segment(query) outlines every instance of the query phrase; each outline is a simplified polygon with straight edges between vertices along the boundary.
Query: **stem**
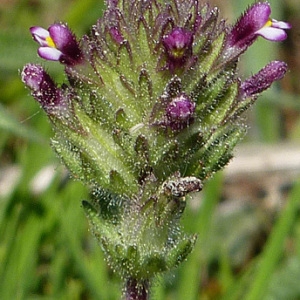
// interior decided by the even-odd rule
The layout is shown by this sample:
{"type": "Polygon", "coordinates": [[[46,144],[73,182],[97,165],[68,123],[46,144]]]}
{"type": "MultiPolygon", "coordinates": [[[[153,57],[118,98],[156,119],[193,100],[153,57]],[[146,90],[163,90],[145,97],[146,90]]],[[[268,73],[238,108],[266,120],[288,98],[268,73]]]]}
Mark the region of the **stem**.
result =
{"type": "Polygon", "coordinates": [[[149,298],[149,280],[138,281],[138,280],[131,278],[129,278],[126,283],[125,290],[125,300],[148,300],[149,298]]]}

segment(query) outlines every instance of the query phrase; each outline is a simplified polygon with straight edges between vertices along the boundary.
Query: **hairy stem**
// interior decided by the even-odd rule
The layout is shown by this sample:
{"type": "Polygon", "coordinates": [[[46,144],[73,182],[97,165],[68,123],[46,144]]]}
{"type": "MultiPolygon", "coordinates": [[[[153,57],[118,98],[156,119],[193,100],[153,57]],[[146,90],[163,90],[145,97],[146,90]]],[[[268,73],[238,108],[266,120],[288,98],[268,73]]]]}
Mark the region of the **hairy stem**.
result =
{"type": "Polygon", "coordinates": [[[131,278],[127,280],[125,288],[125,300],[148,300],[149,298],[149,281],[147,280],[139,281],[135,279],[131,278]]]}

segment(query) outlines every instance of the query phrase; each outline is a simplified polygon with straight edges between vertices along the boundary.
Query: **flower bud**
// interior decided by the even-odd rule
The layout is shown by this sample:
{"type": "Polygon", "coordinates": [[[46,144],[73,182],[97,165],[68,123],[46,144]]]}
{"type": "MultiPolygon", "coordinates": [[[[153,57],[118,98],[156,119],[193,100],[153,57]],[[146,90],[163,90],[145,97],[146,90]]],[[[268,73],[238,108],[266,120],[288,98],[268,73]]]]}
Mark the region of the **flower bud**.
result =
{"type": "Polygon", "coordinates": [[[27,64],[23,69],[21,74],[22,80],[25,84],[27,86],[31,89],[33,97],[37,100],[46,111],[48,111],[52,108],[61,104],[63,97],[60,89],[56,85],[48,73],[44,70],[42,66],[35,64],[27,64]]]}
{"type": "Polygon", "coordinates": [[[124,40],[124,39],[120,31],[117,27],[111,27],[109,30],[109,32],[111,36],[116,43],[121,44],[124,40]]]}
{"type": "Polygon", "coordinates": [[[243,82],[241,84],[240,88],[242,92],[242,98],[245,98],[255,96],[259,94],[265,90],[269,88],[274,81],[282,79],[285,74],[287,70],[287,64],[281,61],[272,61],[262,69],[256,74],[252,76],[243,82]]]}
{"type": "Polygon", "coordinates": [[[163,45],[166,51],[169,68],[173,69],[175,67],[182,67],[186,61],[186,59],[192,55],[193,34],[189,31],[184,28],[176,27],[168,34],[163,37],[163,45]]]}
{"type": "Polygon", "coordinates": [[[168,106],[167,105],[166,112],[167,122],[170,127],[175,130],[182,129],[186,127],[192,122],[193,118],[193,114],[195,110],[195,103],[191,101],[191,100],[186,94],[182,93],[171,101],[168,106]]]}

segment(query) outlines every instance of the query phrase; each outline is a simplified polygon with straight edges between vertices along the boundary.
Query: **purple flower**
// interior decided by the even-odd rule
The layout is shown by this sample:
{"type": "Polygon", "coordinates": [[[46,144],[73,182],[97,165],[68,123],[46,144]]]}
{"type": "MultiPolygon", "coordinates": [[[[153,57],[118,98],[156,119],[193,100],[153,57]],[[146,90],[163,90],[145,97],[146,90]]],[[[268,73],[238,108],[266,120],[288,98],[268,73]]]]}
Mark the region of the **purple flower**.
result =
{"type": "Polygon", "coordinates": [[[265,2],[263,3],[256,3],[251,6],[241,17],[237,22],[232,29],[228,34],[225,49],[225,53],[233,53],[235,57],[240,54],[246,50],[255,40],[257,36],[261,36],[268,40],[275,41],[280,41],[284,40],[287,36],[285,30],[291,28],[291,25],[285,22],[278,21],[270,19],[271,9],[269,3],[265,2]]]}
{"type": "Polygon", "coordinates": [[[30,31],[35,41],[37,41],[41,46],[38,50],[39,56],[47,60],[59,61],[64,64],[69,65],[74,65],[82,62],[83,56],[78,43],[75,36],[67,26],[63,24],[53,24],[47,30],[43,28],[35,26],[30,28],[30,31]]]}
{"type": "Polygon", "coordinates": [[[174,130],[182,129],[188,126],[193,120],[193,114],[195,110],[195,104],[186,94],[182,93],[181,93],[170,102],[166,108],[166,112],[167,124],[169,126],[174,130]]]}
{"type": "Polygon", "coordinates": [[[48,73],[44,70],[42,66],[35,64],[27,64],[23,69],[21,75],[22,80],[25,84],[25,85],[31,89],[33,97],[36,99],[47,112],[50,112],[52,108],[54,108],[58,106],[62,103],[63,99],[62,91],[56,85],[48,73]]]}
{"type": "Polygon", "coordinates": [[[242,99],[253,96],[256,96],[265,90],[269,88],[274,81],[279,80],[283,78],[287,70],[287,63],[280,61],[272,61],[257,73],[241,83],[240,90],[241,88],[241,95],[242,99]]]}
{"type": "Polygon", "coordinates": [[[167,54],[169,67],[172,69],[175,67],[181,67],[192,54],[193,33],[185,29],[186,28],[176,27],[168,34],[163,37],[162,42],[167,54]]]}

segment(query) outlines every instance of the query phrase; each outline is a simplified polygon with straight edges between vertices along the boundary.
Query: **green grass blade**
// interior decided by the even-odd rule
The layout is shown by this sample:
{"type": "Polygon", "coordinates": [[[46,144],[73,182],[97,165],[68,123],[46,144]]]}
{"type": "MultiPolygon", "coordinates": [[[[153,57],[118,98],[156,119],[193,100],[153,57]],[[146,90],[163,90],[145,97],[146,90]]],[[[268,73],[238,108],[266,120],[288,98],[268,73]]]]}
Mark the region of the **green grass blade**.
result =
{"type": "Polygon", "coordinates": [[[204,199],[202,199],[203,202],[198,214],[194,218],[195,222],[193,226],[194,230],[198,231],[198,239],[195,248],[191,254],[188,258],[185,264],[180,277],[178,293],[177,299],[193,300],[197,299],[199,291],[200,280],[200,276],[202,269],[205,265],[205,258],[203,258],[203,245],[205,245],[207,241],[213,215],[213,211],[214,211],[219,201],[222,184],[223,175],[219,172],[213,179],[206,183],[204,192],[205,194],[204,199]]]}
{"type": "Polygon", "coordinates": [[[280,217],[277,222],[271,234],[263,252],[260,259],[259,266],[256,273],[251,281],[251,285],[250,289],[246,295],[244,299],[247,300],[252,300],[263,299],[266,290],[266,286],[268,286],[271,276],[283,252],[284,244],[285,240],[290,232],[291,229],[294,224],[300,201],[300,182],[298,182],[292,191],[287,201],[286,206],[280,217]]]}

